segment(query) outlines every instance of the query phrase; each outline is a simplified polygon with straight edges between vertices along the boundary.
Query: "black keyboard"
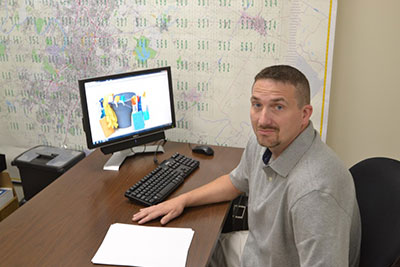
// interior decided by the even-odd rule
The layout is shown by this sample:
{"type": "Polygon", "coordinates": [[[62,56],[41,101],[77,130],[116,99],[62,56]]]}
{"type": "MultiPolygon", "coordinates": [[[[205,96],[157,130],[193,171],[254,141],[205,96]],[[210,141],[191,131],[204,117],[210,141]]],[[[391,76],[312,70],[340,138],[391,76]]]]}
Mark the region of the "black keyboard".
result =
{"type": "Polygon", "coordinates": [[[131,187],[125,192],[125,196],[132,201],[136,201],[147,206],[156,204],[162,201],[172,193],[177,187],[183,183],[185,178],[187,177],[195,170],[199,167],[199,161],[190,158],[180,154],[176,153],[169,158],[165,160],[156,168],[131,187]]]}

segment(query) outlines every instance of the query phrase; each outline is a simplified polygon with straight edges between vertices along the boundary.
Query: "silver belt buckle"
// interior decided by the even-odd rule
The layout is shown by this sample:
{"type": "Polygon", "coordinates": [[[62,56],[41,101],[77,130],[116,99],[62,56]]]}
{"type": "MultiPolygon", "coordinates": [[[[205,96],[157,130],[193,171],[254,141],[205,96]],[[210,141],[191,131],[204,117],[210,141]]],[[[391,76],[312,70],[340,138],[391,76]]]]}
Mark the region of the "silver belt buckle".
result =
{"type": "Polygon", "coordinates": [[[242,205],[234,205],[233,210],[234,211],[232,215],[233,218],[238,219],[243,219],[245,214],[246,208],[246,206],[242,205]],[[240,212],[240,211],[238,212],[239,209],[241,209],[241,213],[240,215],[236,215],[239,214],[240,212]]]}

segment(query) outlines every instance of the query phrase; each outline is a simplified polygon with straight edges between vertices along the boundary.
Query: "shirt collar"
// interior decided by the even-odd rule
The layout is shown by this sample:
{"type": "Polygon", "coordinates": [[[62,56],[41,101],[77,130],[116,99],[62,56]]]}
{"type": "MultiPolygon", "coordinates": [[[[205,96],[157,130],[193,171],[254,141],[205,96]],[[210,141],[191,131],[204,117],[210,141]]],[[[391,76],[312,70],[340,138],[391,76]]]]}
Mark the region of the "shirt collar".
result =
{"type": "Polygon", "coordinates": [[[311,121],[310,121],[308,126],[303,131],[276,159],[272,159],[270,150],[267,148],[263,155],[263,160],[265,164],[269,166],[282,177],[286,177],[309,148],[313,142],[317,134],[315,130],[311,121]]]}

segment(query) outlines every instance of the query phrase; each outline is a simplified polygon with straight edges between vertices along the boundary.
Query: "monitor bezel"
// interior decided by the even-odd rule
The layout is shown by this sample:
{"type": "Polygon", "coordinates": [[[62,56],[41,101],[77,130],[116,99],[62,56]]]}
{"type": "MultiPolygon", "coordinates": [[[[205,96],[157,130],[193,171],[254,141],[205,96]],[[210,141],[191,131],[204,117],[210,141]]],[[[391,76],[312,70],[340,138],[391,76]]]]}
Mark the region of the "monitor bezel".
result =
{"type": "MultiPolygon", "coordinates": [[[[109,153],[120,150],[117,148],[125,145],[121,144],[128,142],[125,146],[132,147],[143,144],[143,142],[135,142],[136,138],[143,140],[143,137],[148,137],[152,135],[161,136],[160,132],[176,127],[175,110],[174,106],[173,89],[171,70],[170,66],[165,67],[148,69],[147,69],[122,73],[82,79],[78,80],[82,111],[82,119],[83,127],[86,137],[86,141],[88,149],[102,148],[102,151],[110,151],[109,153]],[[158,128],[154,128],[124,136],[118,139],[113,139],[102,143],[94,144],[93,141],[89,119],[89,112],[85,88],[85,84],[89,82],[123,78],[143,75],[161,72],[163,71],[167,71],[169,94],[170,100],[171,124],[163,125],[158,128]],[[115,150],[110,146],[116,146],[115,150]]],[[[145,140],[151,140],[151,138],[145,138],[145,140]]]]}

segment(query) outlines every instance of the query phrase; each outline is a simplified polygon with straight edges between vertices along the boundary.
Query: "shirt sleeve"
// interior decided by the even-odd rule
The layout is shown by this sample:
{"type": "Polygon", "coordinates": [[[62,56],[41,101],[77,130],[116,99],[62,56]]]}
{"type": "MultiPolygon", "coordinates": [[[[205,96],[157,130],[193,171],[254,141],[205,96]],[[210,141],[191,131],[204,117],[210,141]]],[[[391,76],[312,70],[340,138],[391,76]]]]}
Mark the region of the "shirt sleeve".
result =
{"type": "Polygon", "coordinates": [[[243,153],[239,164],[229,175],[232,183],[236,188],[242,192],[246,193],[248,196],[249,190],[249,183],[250,171],[252,168],[251,164],[252,162],[252,157],[254,157],[254,142],[257,142],[255,138],[250,138],[243,153]]]}
{"type": "Polygon", "coordinates": [[[295,242],[298,252],[299,259],[302,266],[312,267],[317,266],[349,266],[349,249],[351,222],[350,218],[330,194],[318,191],[313,191],[298,200],[290,211],[292,222],[295,242]]]}

